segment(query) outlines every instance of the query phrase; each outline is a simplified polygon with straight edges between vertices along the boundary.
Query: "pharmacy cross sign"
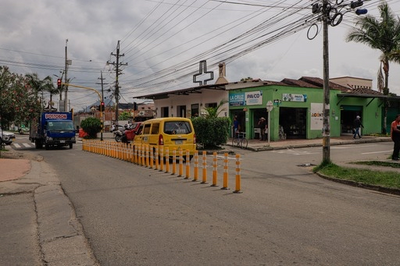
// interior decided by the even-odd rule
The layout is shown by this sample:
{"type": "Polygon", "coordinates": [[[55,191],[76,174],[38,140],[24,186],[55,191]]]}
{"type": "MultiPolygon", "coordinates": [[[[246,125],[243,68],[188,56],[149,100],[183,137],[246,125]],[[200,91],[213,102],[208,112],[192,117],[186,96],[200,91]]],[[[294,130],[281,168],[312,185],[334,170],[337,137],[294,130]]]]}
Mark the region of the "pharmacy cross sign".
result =
{"type": "Polygon", "coordinates": [[[193,75],[193,82],[195,83],[199,83],[200,86],[203,85],[203,81],[205,86],[206,84],[207,86],[207,81],[210,81],[214,79],[214,72],[212,71],[207,71],[207,65],[206,60],[203,60],[199,62],[199,73],[193,75]],[[198,80],[196,79],[199,77],[203,77],[202,79],[198,80]],[[207,78],[208,77],[210,78],[207,78]]]}

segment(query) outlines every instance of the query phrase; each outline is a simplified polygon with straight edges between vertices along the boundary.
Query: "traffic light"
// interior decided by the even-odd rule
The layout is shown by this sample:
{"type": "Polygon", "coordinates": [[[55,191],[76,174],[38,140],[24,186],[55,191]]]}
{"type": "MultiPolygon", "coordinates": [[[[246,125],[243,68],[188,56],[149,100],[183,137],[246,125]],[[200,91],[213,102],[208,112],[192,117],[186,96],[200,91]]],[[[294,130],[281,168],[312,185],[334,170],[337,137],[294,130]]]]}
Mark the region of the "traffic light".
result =
{"type": "Polygon", "coordinates": [[[133,107],[134,111],[138,110],[138,107],[136,102],[133,102],[133,105],[134,109],[133,107]]]}
{"type": "Polygon", "coordinates": [[[101,102],[99,106],[99,111],[102,112],[105,110],[104,105],[105,107],[104,102],[101,102]]]}
{"type": "Polygon", "coordinates": [[[59,91],[61,88],[62,83],[61,79],[57,79],[57,87],[59,91]]]}

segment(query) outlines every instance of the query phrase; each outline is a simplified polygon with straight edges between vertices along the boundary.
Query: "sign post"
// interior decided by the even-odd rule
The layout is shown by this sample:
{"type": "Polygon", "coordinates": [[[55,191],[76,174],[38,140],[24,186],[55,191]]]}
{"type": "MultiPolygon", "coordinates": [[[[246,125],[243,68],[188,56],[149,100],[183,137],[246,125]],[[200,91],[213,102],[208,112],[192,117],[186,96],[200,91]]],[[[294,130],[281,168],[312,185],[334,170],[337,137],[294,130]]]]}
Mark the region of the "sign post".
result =
{"type": "Polygon", "coordinates": [[[272,101],[268,101],[266,105],[266,107],[268,114],[268,126],[267,124],[268,132],[267,130],[268,138],[268,146],[270,143],[270,123],[271,119],[270,118],[270,114],[273,108],[273,103],[272,101]]]}

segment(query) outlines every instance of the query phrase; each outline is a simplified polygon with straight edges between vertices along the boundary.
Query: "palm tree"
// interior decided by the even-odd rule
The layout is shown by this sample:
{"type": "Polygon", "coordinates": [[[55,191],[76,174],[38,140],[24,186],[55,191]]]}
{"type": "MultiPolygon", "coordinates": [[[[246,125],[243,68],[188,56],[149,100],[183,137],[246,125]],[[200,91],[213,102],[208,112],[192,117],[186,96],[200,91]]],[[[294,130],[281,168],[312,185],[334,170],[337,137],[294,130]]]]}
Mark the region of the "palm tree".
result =
{"type": "MultiPolygon", "coordinates": [[[[353,41],[365,44],[374,49],[378,49],[382,52],[380,59],[383,65],[385,84],[384,82],[383,95],[389,95],[389,85],[388,81],[389,75],[389,62],[394,61],[393,52],[397,51],[400,46],[400,19],[394,14],[385,1],[382,1],[380,5],[378,6],[380,14],[380,18],[379,19],[369,15],[357,18],[356,27],[353,31],[351,31],[347,37],[347,41],[353,41]]],[[[388,100],[385,98],[385,103],[383,127],[383,133],[386,133],[386,124],[387,118],[388,100]]]]}
{"type": "Polygon", "coordinates": [[[38,93],[46,91],[50,93],[50,99],[49,103],[52,102],[52,95],[55,94],[59,93],[58,89],[54,86],[52,79],[50,76],[45,77],[42,81],[35,72],[32,74],[27,74],[26,77],[28,79],[28,83],[34,92],[35,94],[36,100],[38,97],[38,93]]]}
{"type": "Polygon", "coordinates": [[[208,107],[204,108],[204,109],[206,113],[205,118],[217,118],[221,112],[227,110],[224,108],[220,109],[224,104],[228,102],[227,100],[221,100],[219,104],[215,107],[208,107]]]}

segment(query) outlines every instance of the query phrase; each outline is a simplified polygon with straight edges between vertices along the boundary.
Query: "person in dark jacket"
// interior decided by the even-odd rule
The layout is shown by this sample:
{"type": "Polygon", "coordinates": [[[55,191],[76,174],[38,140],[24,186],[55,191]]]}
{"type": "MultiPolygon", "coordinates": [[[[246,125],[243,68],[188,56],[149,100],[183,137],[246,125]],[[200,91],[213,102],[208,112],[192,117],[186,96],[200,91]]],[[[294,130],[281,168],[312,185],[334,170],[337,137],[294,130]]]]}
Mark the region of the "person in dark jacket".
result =
{"type": "Polygon", "coordinates": [[[361,126],[363,128],[365,127],[362,125],[360,116],[357,115],[356,118],[353,123],[353,129],[354,127],[353,134],[353,138],[356,139],[357,134],[359,138],[362,138],[360,134],[360,130],[361,126]]]}

